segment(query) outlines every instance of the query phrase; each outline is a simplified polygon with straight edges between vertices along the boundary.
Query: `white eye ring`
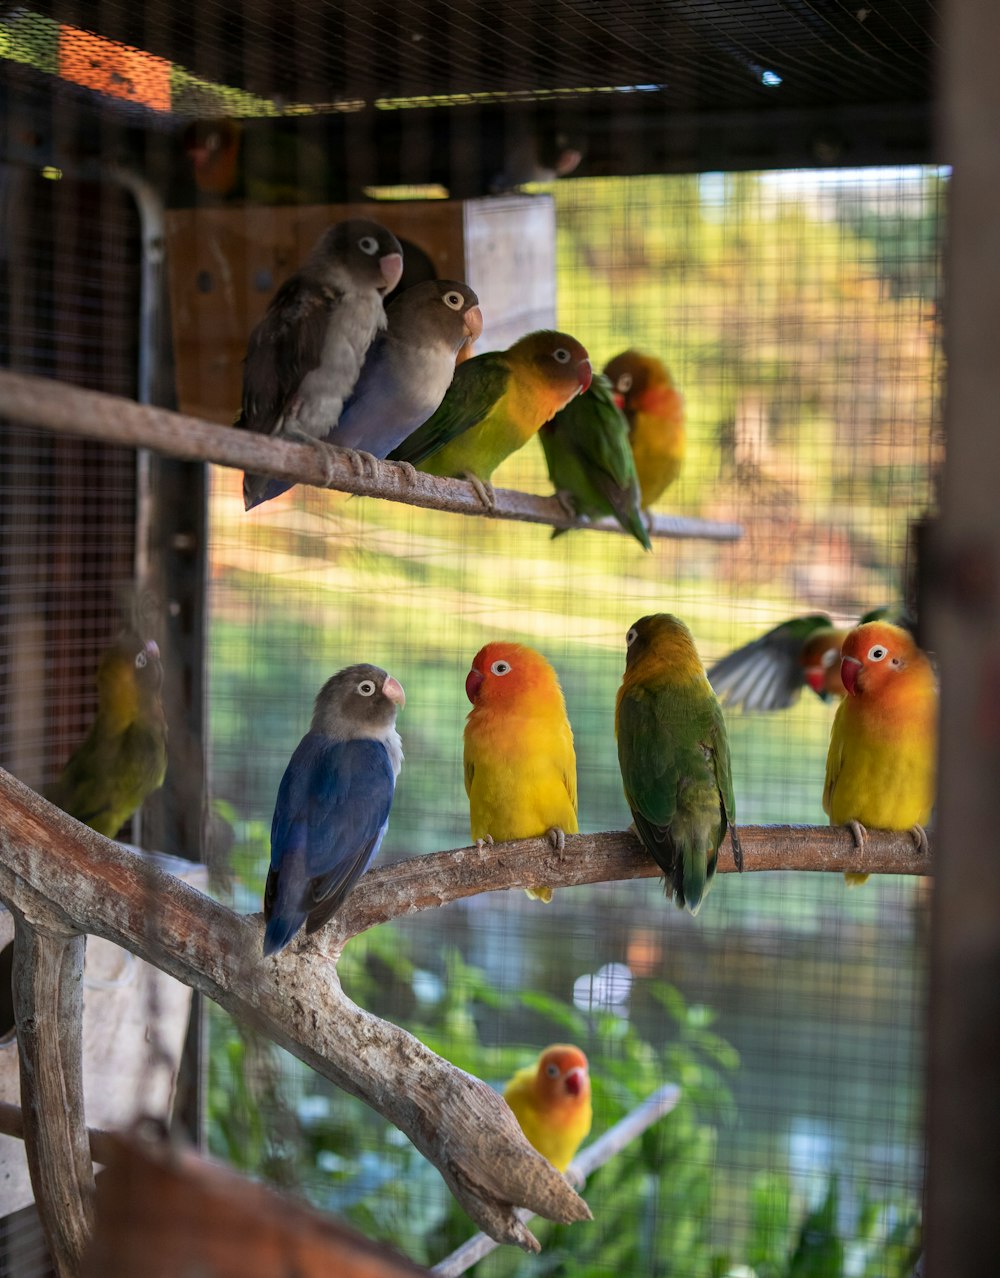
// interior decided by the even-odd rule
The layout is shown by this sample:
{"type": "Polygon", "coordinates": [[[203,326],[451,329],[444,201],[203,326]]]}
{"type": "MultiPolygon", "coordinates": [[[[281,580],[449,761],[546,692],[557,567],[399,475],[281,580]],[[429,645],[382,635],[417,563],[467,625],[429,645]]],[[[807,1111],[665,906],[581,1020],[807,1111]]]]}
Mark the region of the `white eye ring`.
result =
{"type": "Polygon", "coordinates": [[[822,655],[820,664],[824,668],[828,669],[841,659],[841,651],[837,648],[831,648],[824,651],[822,655]]]}
{"type": "Polygon", "coordinates": [[[626,643],[627,647],[631,647],[632,645],[638,637],[638,632],[636,626],[629,629],[626,635],[626,643]]]}
{"type": "Polygon", "coordinates": [[[881,662],[888,654],[888,650],[884,645],[876,644],[871,647],[866,655],[869,661],[876,662],[881,662]]]}
{"type": "Polygon", "coordinates": [[[545,1072],[548,1077],[553,1078],[558,1077],[560,1072],[558,1067],[555,1063],[551,1062],[545,1066],[545,1072]]]}
{"type": "Polygon", "coordinates": [[[364,236],[358,242],[358,246],[366,255],[373,256],[378,252],[379,247],[378,240],[372,236],[364,236]]]}
{"type": "Polygon", "coordinates": [[[357,691],[361,696],[368,697],[372,696],[376,690],[376,686],[375,682],[369,679],[364,679],[357,686],[357,691]]]}
{"type": "Polygon", "coordinates": [[[453,290],[443,295],[442,299],[447,306],[456,311],[460,311],[465,304],[465,300],[462,294],[457,291],[453,290]]]}
{"type": "Polygon", "coordinates": [[[136,669],[142,669],[147,665],[148,659],[145,651],[141,650],[136,654],[134,662],[136,669]]]}
{"type": "Polygon", "coordinates": [[[633,378],[631,373],[625,372],[620,375],[615,385],[616,390],[620,393],[624,395],[632,388],[633,382],[633,378]]]}
{"type": "Polygon", "coordinates": [[[559,364],[567,364],[570,362],[571,356],[570,352],[564,348],[558,348],[551,353],[553,357],[559,364]]]}
{"type": "Polygon", "coordinates": [[[504,676],[511,672],[511,664],[503,660],[498,660],[493,662],[490,668],[493,674],[499,676],[504,676]]]}

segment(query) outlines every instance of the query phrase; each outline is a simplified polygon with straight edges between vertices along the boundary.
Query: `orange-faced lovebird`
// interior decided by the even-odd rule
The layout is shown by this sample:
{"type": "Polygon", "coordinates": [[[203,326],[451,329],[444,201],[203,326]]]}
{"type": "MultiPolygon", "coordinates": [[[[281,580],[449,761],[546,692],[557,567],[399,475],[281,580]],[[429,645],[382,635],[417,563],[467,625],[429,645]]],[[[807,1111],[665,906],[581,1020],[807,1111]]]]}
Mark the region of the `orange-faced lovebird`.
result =
{"type": "Polygon", "coordinates": [[[836,627],[828,615],[819,613],[792,618],[723,657],[708,670],[707,676],[720,699],[727,705],[741,706],[748,711],[767,711],[787,708],[797,700],[803,687],[807,686],[823,700],[845,695],[840,678],[841,644],[848,630],[836,627]]]}
{"type": "Polygon", "coordinates": [[[503,1094],[529,1143],[560,1172],[565,1172],[579,1147],[590,1131],[592,1120],[592,1109],[587,1057],[578,1047],[558,1043],[545,1049],[534,1063],[517,1071],[504,1087],[503,1094]]]}
{"type": "Polygon", "coordinates": [[[166,749],[167,727],[161,700],[163,673],[157,644],[127,630],[102,656],[97,671],[98,711],[86,738],[72,755],[58,778],[44,792],[50,801],[86,825],[113,839],[125,822],[163,782],[167,763],[166,749]]]}
{"type": "MultiPolygon", "coordinates": [[[[651,549],[648,533],[642,518],[636,469],[628,437],[628,425],[615,401],[607,377],[596,375],[588,389],[573,399],[541,428],[540,435],[550,478],[563,505],[575,515],[594,519],[609,514],[647,550],[651,549]]],[[[554,536],[566,530],[554,530],[554,536]]]]}
{"type": "Polygon", "coordinates": [[[375,857],[386,833],[395,784],[403,759],[401,742],[395,726],[397,711],[406,703],[402,686],[384,670],[368,663],[345,668],[329,679],[317,695],[310,729],[294,751],[280,783],[271,829],[271,858],[264,896],[265,929],[263,951],[266,957],[283,949],[305,923],[307,933],[316,931],[336,912],[375,857]]]}
{"type": "MultiPolygon", "coordinates": [[[[394,297],[386,307],[387,327],[372,341],[358,379],[334,428],[325,435],[325,443],[359,451],[360,458],[383,458],[436,410],[453,378],[457,354],[467,341],[473,341],[482,333],[483,321],[476,294],[462,282],[432,279],[417,284],[394,297]]],[[[274,498],[294,485],[272,477],[254,504],[274,498]]]]}
{"type": "Polygon", "coordinates": [[[618,397],[630,427],[630,439],[640,486],[642,506],[648,509],[678,477],[683,461],[686,441],[683,397],[674,385],[669,371],[659,359],[630,348],[614,357],[603,370],[618,397]]]}
{"type": "MultiPolygon", "coordinates": [[[[476,654],[466,681],[466,692],[473,706],[464,729],[464,778],[470,805],[471,837],[488,842],[528,838],[548,834],[557,849],[562,850],[565,833],[577,833],[577,777],[573,738],[558,677],[546,658],[530,647],[504,641],[489,643],[476,654]]],[[[530,897],[550,901],[551,887],[527,888],[530,897]]]]}
{"type": "Polygon", "coordinates": [[[576,339],[564,333],[544,330],[527,334],[503,352],[487,352],[459,363],[450,387],[436,412],[389,456],[395,460],[406,461],[431,474],[469,479],[474,485],[484,505],[491,509],[495,501],[489,483],[494,470],[504,459],[527,442],[567,401],[590,385],[592,372],[586,350],[576,339]]]}
{"type": "MultiPolygon", "coordinates": [[[[344,404],[356,384],[369,346],[387,321],[382,297],[395,286],[402,272],[402,255],[398,239],[382,225],[366,219],[351,219],[334,224],[322,235],[303,266],[278,289],[265,314],[250,335],[244,365],[242,407],[234,425],[264,434],[312,442],[322,439],[338,421],[344,404]]],[[[247,473],[244,480],[244,499],[247,510],[259,503],[268,486],[268,478],[247,473]]]]}
{"type": "Polygon", "coordinates": [[[665,873],[665,887],[679,905],[696,914],[714,877],[720,843],[730,827],[736,864],[742,870],[742,853],[734,823],[735,810],[729,748],[723,712],[709,683],[687,626],[673,615],[661,613],[640,618],[627,632],[626,667],[617,699],[615,724],[624,790],[640,840],[665,873]]]}
{"type": "MultiPolygon", "coordinates": [[[[834,716],[827,759],[823,803],[832,825],[850,825],[857,847],[863,848],[867,825],[892,830],[910,830],[919,849],[928,850],[925,829],[934,804],[938,689],[929,657],[918,648],[908,630],[883,622],[867,622],[851,631],[843,642],[841,676],[847,693],[834,716]]],[[[865,882],[867,874],[844,875],[851,886],[865,882]]]]}

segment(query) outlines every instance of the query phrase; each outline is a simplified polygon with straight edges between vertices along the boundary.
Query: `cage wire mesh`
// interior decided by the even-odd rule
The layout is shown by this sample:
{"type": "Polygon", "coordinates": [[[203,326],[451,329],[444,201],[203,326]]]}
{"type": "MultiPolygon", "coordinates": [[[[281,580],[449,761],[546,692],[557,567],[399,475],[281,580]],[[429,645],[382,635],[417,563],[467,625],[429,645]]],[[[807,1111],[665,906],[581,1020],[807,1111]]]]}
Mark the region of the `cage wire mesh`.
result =
{"type": "MultiPolygon", "coordinates": [[[[688,621],[706,664],[786,618],[821,608],[843,624],[904,597],[908,522],[932,508],[940,454],[939,245],[946,174],[933,168],[573,180],[556,185],[558,324],[585,342],[596,368],[630,345],[663,357],[686,396],[688,449],[684,472],[659,509],[741,521],[746,536],[732,545],[657,540],[648,556],[628,537],[577,531],[551,541],[549,532],[300,489],[245,516],[235,472],[213,472],[209,645],[211,794],[234,839],[218,885],[238,909],[259,909],[274,798],[287,759],[309,722],[313,696],[330,673],[357,660],[382,664],[404,684],[408,702],[398,721],[406,755],[381,860],[463,845],[470,838],[461,764],[465,674],[483,642],[508,637],[538,647],[559,671],[576,740],[582,831],[627,826],[612,725],[627,628],[642,614],[668,609],[688,621]]],[[[476,1267],[477,1274],[783,1274],[812,1226],[823,1226],[845,1275],[908,1273],[921,1192],[926,883],[885,876],[849,892],[839,875],[774,873],[719,876],[697,920],[668,906],[656,880],[560,890],[546,907],[515,891],[477,897],[383,926],[350,942],[339,966],[347,992],[368,1009],[400,1022],[449,1059],[498,1085],[551,1041],[576,1041],[590,1056],[598,1134],[666,1079],[682,1085],[680,1106],[587,1185],[595,1223],[566,1229],[538,1222],[543,1254],[535,1259],[504,1249],[476,1267]]],[[[239,1166],[297,1188],[422,1262],[435,1262],[472,1232],[437,1174],[384,1120],[212,1010],[207,1055],[207,1132],[210,1148],[239,1166]]],[[[808,692],[783,713],[728,714],[739,822],[825,822],[820,801],[832,710],[808,692]]],[[[494,476],[499,486],[549,491],[537,441],[513,456],[494,476]]]]}

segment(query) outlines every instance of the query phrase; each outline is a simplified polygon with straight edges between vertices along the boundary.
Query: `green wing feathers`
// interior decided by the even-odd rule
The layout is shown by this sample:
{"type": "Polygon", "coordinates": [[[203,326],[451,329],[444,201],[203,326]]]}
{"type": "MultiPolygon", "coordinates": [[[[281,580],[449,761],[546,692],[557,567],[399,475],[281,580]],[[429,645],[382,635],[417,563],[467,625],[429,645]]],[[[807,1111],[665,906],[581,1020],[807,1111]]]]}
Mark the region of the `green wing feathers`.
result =
{"type": "Polygon", "coordinates": [[[447,444],[484,419],[506,392],[511,374],[505,352],[488,352],[465,361],[457,367],[453,380],[440,405],[424,423],[389,454],[389,459],[418,465],[447,444]]]}

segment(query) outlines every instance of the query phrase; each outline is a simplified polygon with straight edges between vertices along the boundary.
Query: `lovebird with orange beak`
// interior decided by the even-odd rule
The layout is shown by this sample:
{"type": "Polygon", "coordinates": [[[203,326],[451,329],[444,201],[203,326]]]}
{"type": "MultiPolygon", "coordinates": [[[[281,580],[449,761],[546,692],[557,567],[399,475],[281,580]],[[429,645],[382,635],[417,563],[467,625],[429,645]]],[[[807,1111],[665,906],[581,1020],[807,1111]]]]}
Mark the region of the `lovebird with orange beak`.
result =
{"type": "Polygon", "coordinates": [[[707,678],[688,627],[671,614],[660,613],[640,618],[626,633],[626,667],[617,698],[615,724],[621,773],[626,797],[640,841],[665,873],[665,888],[679,906],[696,915],[715,875],[719,847],[730,828],[737,867],[742,869],[742,854],[735,826],[735,807],[728,740],[723,712],[707,678]]]}
{"type": "Polygon", "coordinates": [[[571,1045],[559,1044],[546,1048],[534,1064],[517,1071],[504,1087],[503,1095],[518,1121],[529,1143],[561,1172],[565,1172],[580,1145],[589,1133],[593,1121],[587,1057],[580,1049],[571,1045]]]}
{"type": "MultiPolygon", "coordinates": [[[[547,835],[561,852],[565,834],[578,831],[576,760],[572,733],[560,684],[554,669],[540,653],[525,645],[502,641],[488,644],[477,653],[466,681],[466,693],[473,706],[464,729],[464,779],[470,806],[471,835],[476,841],[497,842],[547,835]]],[[[528,896],[548,902],[553,894],[550,887],[527,888],[528,896]]]]}
{"type": "MultiPolygon", "coordinates": [[[[858,848],[863,848],[867,827],[910,831],[919,849],[927,851],[926,827],[934,804],[938,692],[930,659],[917,646],[908,631],[880,620],[857,627],[846,636],[842,649],[841,677],[847,694],[839,706],[832,725],[822,803],[833,825],[849,825],[858,848]]],[[[849,886],[864,883],[868,874],[845,874],[849,886]]]]}

